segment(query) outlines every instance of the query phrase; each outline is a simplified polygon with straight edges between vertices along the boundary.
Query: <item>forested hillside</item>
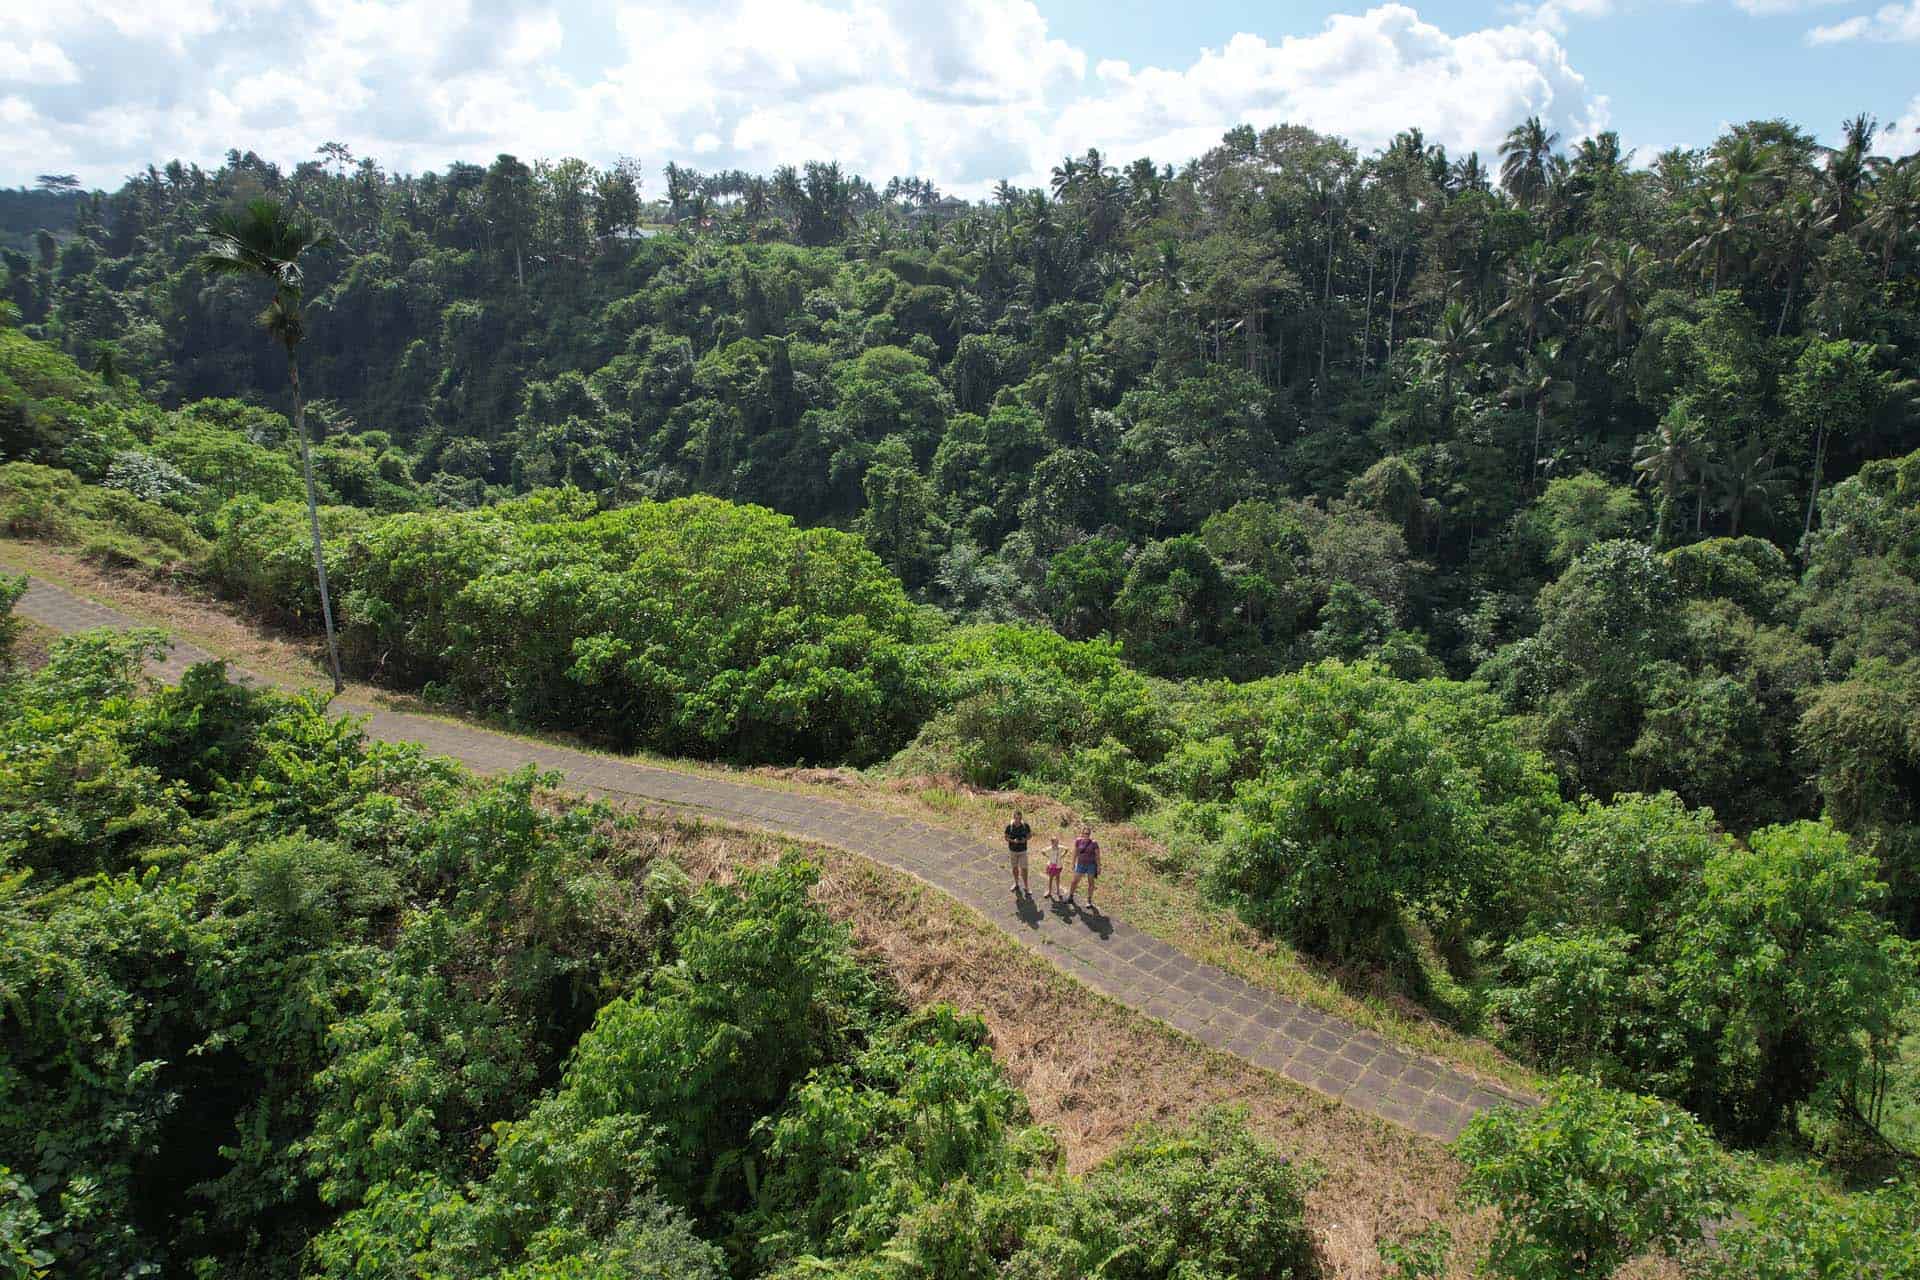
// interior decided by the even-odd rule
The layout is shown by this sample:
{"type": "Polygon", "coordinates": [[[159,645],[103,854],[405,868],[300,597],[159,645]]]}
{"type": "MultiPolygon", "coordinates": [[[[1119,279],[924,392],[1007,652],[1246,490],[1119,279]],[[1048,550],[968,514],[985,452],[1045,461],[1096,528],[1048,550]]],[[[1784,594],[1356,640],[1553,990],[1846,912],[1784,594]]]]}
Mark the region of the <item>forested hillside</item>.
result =
{"type": "MultiPolygon", "coordinates": [[[[953,201],[919,178],[874,185],[825,163],[763,177],[668,168],[657,199],[637,166],[515,160],[402,178],[333,144],[291,174],[237,152],[217,173],[175,163],[78,201],[73,227],[0,255],[0,528],[109,567],[219,594],[302,637],[321,627],[287,357],[296,355],[341,650],[352,673],[458,708],[616,746],[735,763],[834,763],[1039,792],[1144,829],[1166,853],[1150,873],[1193,884],[1273,946],[1568,1080],[1536,1114],[1486,1117],[1459,1147],[1471,1191],[1503,1211],[1491,1263],[1510,1277],[1593,1275],[1650,1248],[1712,1275],[1912,1275],[1920,1043],[1920,161],[1876,158],[1864,117],[1829,151],[1780,120],[1739,125],[1707,149],[1631,158],[1606,134],[1568,148],[1527,120],[1497,157],[1451,157],[1410,131],[1373,156],[1300,128],[1238,129],[1185,167],[1067,158],[1048,189],[953,201]],[[314,233],[277,289],[213,273],[247,204],[314,233]],[[1697,1257],[1702,1222],[1732,1223],[1697,1257]]],[[[697,1274],[1255,1276],[1311,1266],[1295,1180],[1225,1120],[1178,1140],[1155,1134],[1086,1181],[1064,1179],[966,1020],[901,1010],[808,905],[797,869],[687,895],[665,864],[619,857],[598,814],[547,815],[522,781],[482,786],[204,674],[174,693],[138,689],[132,648],[92,640],[7,680],[0,704],[0,912],[22,945],[0,977],[0,1165],[0,1220],[30,1260],[54,1237],[81,1251],[63,1275],[203,1258],[261,1273],[507,1275],[697,1274]],[[143,1150],[192,1150],[187,1187],[165,1188],[143,1150]],[[1151,1212],[1171,1195],[1205,1199],[1176,1231],[1151,1212]]]]}

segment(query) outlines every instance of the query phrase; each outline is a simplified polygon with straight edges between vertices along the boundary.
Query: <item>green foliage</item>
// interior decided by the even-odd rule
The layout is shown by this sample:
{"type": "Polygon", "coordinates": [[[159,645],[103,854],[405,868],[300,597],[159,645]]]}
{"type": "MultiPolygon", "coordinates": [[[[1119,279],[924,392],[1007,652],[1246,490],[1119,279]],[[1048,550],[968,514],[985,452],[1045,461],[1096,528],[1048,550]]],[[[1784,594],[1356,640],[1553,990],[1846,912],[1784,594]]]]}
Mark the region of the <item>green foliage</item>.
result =
{"type": "Polygon", "coordinates": [[[1164,750],[1172,734],[1147,681],[1123,663],[1116,645],[1106,641],[1069,641],[1051,632],[1024,626],[998,625],[957,629],[940,640],[935,657],[945,676],[940,700],[948,708],[930,720],[898,765],[933,771],[951,770],[975,785],[1004,786],[1024,779],[1045,787],[1108,786],[1088,773],[1087,752],[1102,751],[1122,770],[1102,799],[1112,808],[1129,809],[1139,798],[1134,762],[1153,762],[1164,750]]]}
{"type": "Polygon", "coordinates": [[[748,760],[872,760],[904,743],[929,708],[931,677],[918,642],[921,625],[899,584],[855,538],[830,530],[804,530],[766,510],[703,498],[637,506],[584,517],[563,500],[474,513],[398,516],[367,525],[342,551],[343,643],[349,654],[398,678],[439,681],[472,703],[535,724],[568,726],[630,745],[748,760]]]}
{"type": "Polygon", "coordinates": [[[1736,1215],[1717,1232],[1712,1246],[1701,1253],[1694,1271],[1708,1280],[1840,1280],[1847,1277],[1883,1277],[1887,1280],[1910,1280],[1920,1273],[1920,1190],[1907,1182],[1853,1194],[1836,1193],[1815,1170],[1781,1165],[1758,1172],[1754,1189],[1741,1201],[1736,1215]]]}
{"type": "Polygon", "coordinates": [[[1117,1280],[1225,1280],[1240,1276],[1305,1277],[1315,1273],[1314,1255],[1304,1219],[1304,1193],[1313,1176],[1262,1147],[1245,1129],[1243,1116],[1215,1109],[1188,1131],[1144,1129],[1089,1174],[1067,1202],[1061,1240],[1042,1240],[1028,1250],[1036,1266],[1018,1270],[1025,1258],[1016,1259],[1013,1274],[1041,1274],[1072,1277],[1113,1277],[1117,1280]]]}
{"type": "Polygon", "coordinates": [[[1377,956],[1398,928],[1403,908],[1436,915],[1487,910],[1504,887],[1510,858],[1523,860],[1538,847],[1559,800],[1545,764],[1518,745],[1490,700],[1472,688],[1440,681],[1406,684],[1371,664],[1327,663],[1273,682],[1259,774],[1235,788],[1235,830],[1212,872],[1215,883],[1249,920],[1323,954],[1377,956]]]}
{"type": "Polygon", "coordinates": [[[1685,809],[1671,794],[1590,803],[1564,816],[1551,859],[1538,873],[1529,926],[1505,948],[1503,984],[1490,997],[1511,1038],[1543,1063],[1583,1070],[1681,1102],[1728,1135],[1754,1141],[1772,1134],[1783,1114],[1825,1092],[1848,1108],[1865,1104],[1864,1090],[1896,1053],[1904,1012],[1914,998],[1917,952],[1876,913],[1886,890],[1874,877],[1873,862],[1830,827],[1806,822],[1758,830],[1743,844],[1716,831],[1708,814],[1685,809]]]}
{"type": "MultiPolygon", "coordinates": [[[[221,592],[244,603],[252,610],[276,622],[310,626],[320,618],[320,606],[313,568],[313,553],[307,513],[301,503],[292,500],[266,502],[248,494],[228,502],[212,518],[211,548],[207,557],[207,575],[221,592]]],[[[366,513],[351,507],[330,506],[319,509],[331,578],[343,564],[341,539],[369,523],[366,513]]]]}
{"type": "Polygon", "coordinates": [[[574,1052],[564,1087],[571,1102],[588,1119],[630,1113],[650,1115],[662,1126],[660,1167],[663,1184],[679,1202],[709,1209],[737,1205],[750,1184],[745,1160],[753,1117],[771,1112],[811,1067],[840,1058],[873,1021],[879,1007],[871,981],[853,965],[844,934],[804,900],[815,873],[803,863],[787,863],[744,878],[737,889],[710,888],[695,897],[675,924],[676,963],[654,975],[646,992],[609,1003],[574,1052]]]}
{"type": "Polygon", "coordinates": [[[1642,505],[1629,487],[1613,484],[1592,473],[1585,472],[1552,480],[1527,516],[1533,532],[1543,545],[1546,560],[1555,567],[1563,569],[1596,544],[1631,537],[1645,520],[1642,505]]]}
{"type": "Polygon", "coordinates": [[[77,548],[85,555],[110,564],[171,571],[195,566],[207,555],[207,544],[183,515],[125,490],[88,485],[69,472],[27,463],[0,464],[0,529],[11,535],[77,548]]]}
{"type": "Polygon", "coordinates": [[[1816,773],[1816,780],[1832,821],[1858,836],[1879,856],[1881,874],[1891,887],[1891,908],[1911,936],[1920,929],[1920,726],[1920,659],[1895,664],[1875,659],[1857,667],[1849,679],[1820,689],[1810,699],[1799,727],[1800,741],[1816,773]]]}
{"type": "Polygon", "coordinates": [[[1499,1108],[1476,1115],[1454,1147],[1466,1170],[1465,1190],[1474,1201],[1499,1207],[1502,1215],[1486,1260],[1490,1272],[1514,1280],[1557,1280],[1609,1274],[1630,1258],[1648,1249],[1672,1256],[1700,1237],[1706,1224],[1726,1211],[1734,1186],[1728,1160],[1697,1121],[1655,1100],[1598,1088],[1570,1077],[1561,1081],[1538,1109],[1499,1108]]]}

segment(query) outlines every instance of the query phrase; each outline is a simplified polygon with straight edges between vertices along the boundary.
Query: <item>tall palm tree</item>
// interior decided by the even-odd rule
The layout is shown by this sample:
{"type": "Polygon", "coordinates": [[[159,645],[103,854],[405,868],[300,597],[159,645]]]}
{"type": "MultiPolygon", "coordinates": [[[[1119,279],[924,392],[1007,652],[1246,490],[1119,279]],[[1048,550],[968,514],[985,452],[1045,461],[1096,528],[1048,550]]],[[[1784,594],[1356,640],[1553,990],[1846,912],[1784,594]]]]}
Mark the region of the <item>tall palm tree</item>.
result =
{"type": "Polygon", "coordinates": [[[342,691],[343,685],[322,542],[310,449],[304,422],[304,405],[297,366],[297,348],[305,335],[301,306],[303,285],[302,255],[329,242],[326,234],[301,221],[277,201],[259,197],[238,210],[222,210],[208,219],[205,229],[211,241],[209,250],[198,257],[197,267],[212,276],[245,276],[266,281],[272,286],[272,297],[258,319],[270,338],[285,347],[293,399],[295,432],[300,447],[315,569],[335,694],[342,691]]]}
{"type": "Polygon", "coordinates": [[[1518,203],[1529,209],[1537,205],[1547,192],[1550,183],[1552,154],[1560,139],[1558,134],[1547,130],[1538,116],[1532,116],[1509,131],[1501,145],[1501,184],[1518,203]]]}
{"type": "Polygon", "coordinates": [[[1729,175],[1724,177],[1692,213],[1689,224],[1694,238],[1682,252],[1682,256],[1705,268],[1711,265],[1711,291],[1717,293],[1722,281],[1727,258],[1744,244],[1749,224],[1745,185],[1737,176],[1729,175]]]}
{"type": "Polygon", "coordinates": [[[1827,163],[1821,175],[1822,182],[1821,201],[1839,232],[1852,231],[1857,215],[1859,197],[1868,176],[1868,156],[1878,125],[1873,117],[1862,114],[1843,122],[1843,145],[1836,149],[1827,149],[1827,163]]]}
{"type": "Polygon", "coordinates": [[[1492,315],[1513,317],[1526,336],[1525,349],[1530,352],[1535,347],[1540,327],[1551,318],[1551,304],[1556,298],[1559,282],[1553,272],[1550,255],[1542,243],[1535,241],[1508,262],[1504,271],[1505,299],[1492,315]]]}
{"type": "Polygon", "coordinates": [[[1702,459],[1697,426],[1684,408],[1676,406],[1663,419],[1657,428],[1642,439],[1636,447],[1633,464],[1640,483],[1657,482],[1661,494],[1655,544],[1657,549],[1667,548],[1677,541],[1680,527],[1679,489],[1699,472],[1702,459]]]}
{"type": "Polygon", "coordinates": [[[1893,260],[1906,242],[1920,233],[1920,158],[1909,156],[1902,160],[1874,167],[1878,176],[1867,211],[1858,228],[1871,243],[1877,243],[1881,249],[1883,281],[1889,278],[1893,260]]]}
{"type": "Polygon", "coordinates": [[[1568,280],[1570,291],[1579,293],[1586,303],[1584,315],[1589,324],[1605,323],[1615,333],[1617,353],[1624,353],[1629,327],[1640,317],[1644,299],[1649,290],[1647,275],[1647,257],[1639,245],[1631,245],[1621,250],[1599,252],[1568,280]]]}
{"type": "Polygon", "coordinates": [[[1549,404],[1562,405],[1571,400],[1574,389],[1572,384],[1559,376],[1559,360],[1564,346],[1560,339],[1548,339],[1527,353],[1524,363],[1514,371],[1512,382],[1502,398],[1510,402],[1518,401],[1532,406],[1535,418],[1532,449],[1527,468],[1527,485],[1529,492],[1539,471],[1545,418],[1549,404]]]}
{"type": "Polygon", "coordinates": [[[1774,275],[1785,280],[1783,303],[1776,325],[1776,337],[1782,336],[1790,314],[1797,285],[1814,256],[1819,239],[1830,223],[1809,194],[1802,191],[1793,193],[1774,206],[1768,217],[1768,255],[1772,259],[1774,275]]]}
{"type": "Polygon", "coordinates": [[[1479,322],[1471,316],[1462,304],[1455,302],[1447,306],[1429,336],[1411,341],[1408,345],[1416,350],[1422,358],[1433,361],[1442,371],[1442,402],[1449,424],[1453,413],[1453,392],[1456,379],[1466,374],[1479,362],[1489,346],[1479,322]]]}
{"type": "Polygon", "coordinates": [[[1763,441],[1755,439],[1735,450],[1718,470],[1720,493],[1718,508],[1729,515],[1728,537],[1738,537],[1744,517],[1750,512],[1766,512],[1792,476],[1794,469],[1777,463],[1772,449],[1763,441]]]}
{"type": "Polygon", "coordinates": [[[1488,180],[1477,151],[1452,165],[1448,172],[1449,183],[1456,192],[1462,193],[1488,190],[1488,180]]]}

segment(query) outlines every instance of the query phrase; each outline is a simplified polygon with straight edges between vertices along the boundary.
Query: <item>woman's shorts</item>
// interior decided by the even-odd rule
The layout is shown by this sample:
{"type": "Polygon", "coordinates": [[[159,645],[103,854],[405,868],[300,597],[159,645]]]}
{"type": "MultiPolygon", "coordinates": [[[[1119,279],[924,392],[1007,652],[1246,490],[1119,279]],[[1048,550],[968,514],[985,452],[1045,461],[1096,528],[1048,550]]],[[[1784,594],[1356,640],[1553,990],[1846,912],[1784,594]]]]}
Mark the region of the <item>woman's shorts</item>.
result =
{"type": "Polygon", "coordinates": [[[1094,876],[1099,875],[1099,864],[1095,862],[1075,862],[1074,871],[1075,875],[1094,876]]]}

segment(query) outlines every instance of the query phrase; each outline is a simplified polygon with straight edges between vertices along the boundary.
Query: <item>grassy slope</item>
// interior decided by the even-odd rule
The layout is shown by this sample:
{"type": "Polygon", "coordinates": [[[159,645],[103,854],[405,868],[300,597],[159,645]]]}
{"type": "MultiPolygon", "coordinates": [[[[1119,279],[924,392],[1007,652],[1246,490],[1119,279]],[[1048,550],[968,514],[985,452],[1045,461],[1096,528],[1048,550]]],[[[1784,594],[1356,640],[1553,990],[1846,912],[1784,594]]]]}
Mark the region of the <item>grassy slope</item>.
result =
{"type": "MultiPolygon", "coordinates": [[[[1262,936],[1228,912],[1204,901],[1191,876],[1156,871],[1167,863],[1164,848],[1133,826],[1098,824],[1103,850],[1102,903],[1109,911],[1187,953],[1310,1006],[1347,1018],[1411,1049],[1431,1055],[1500,1083],[1530,1091],[1541,1087],[1537,1076],[1484,1041],[1460,1034],[1405,999],[1348,989],[1341,975],[1311,965],[1285,944],[1262,936]]],[[[98,567],[70,552],[16,539],[0,539],[0,566],[26,570],[157,625],[260,674],[303,687],[324,685],[324,651],[320,641],[268,629],[183,578],[158,583],[98,567]]],[[[1081,815],[1057,800],[1037,796],[979,792],[938,779],[895,779],[849,770],[762,769],[742,771],[695,762],[644,757],[682,770],[731,774],[782,789],[832,795],[972,832],[985,840],[997,839],[1009,804],[1020,803],[1045,846],[1045,836],[1076,826],[1081,815]]],[[[346,696],[351,703],[447,715],[413,697],[350,680],[346,696]]],[[[562,735],[546,735],[547,740],[586,745],[562,735]]]]}
{"type": "Polygon", "coordinates": [[[655,840],[698,881],[726,877],[799,846],[824,869],[814,895],[831,915],[851,926],[864,954],[887,970],[913,1004],[945,1001],[985,1019],[996,1056],[1028,1098],[1035,1118],[1057,1134],[1071,1169],[1093,1165],[1140,1122],[1183,1120],[1218,1102],[1244,1105],[1255,1129],[1291,1158],[1311,1160],[1323,1173],[1309,1196],[1309,1221],[1322,1249],[1326,1280],[1382,1275],[1375,1241],[1401,1239],[1438,1220],[1452,1231],[1455,1245],[1448,1276],[1466,1280],[1491,1228],[1492,1217],[1458,1202],[1460,1169],[1443,1147],[1341,1105],[1195,1041],[1081,987],[1005,937],[978,915],[908,876],[839,851],[689,820],[659,819],[627,838],[655,840]]]}

